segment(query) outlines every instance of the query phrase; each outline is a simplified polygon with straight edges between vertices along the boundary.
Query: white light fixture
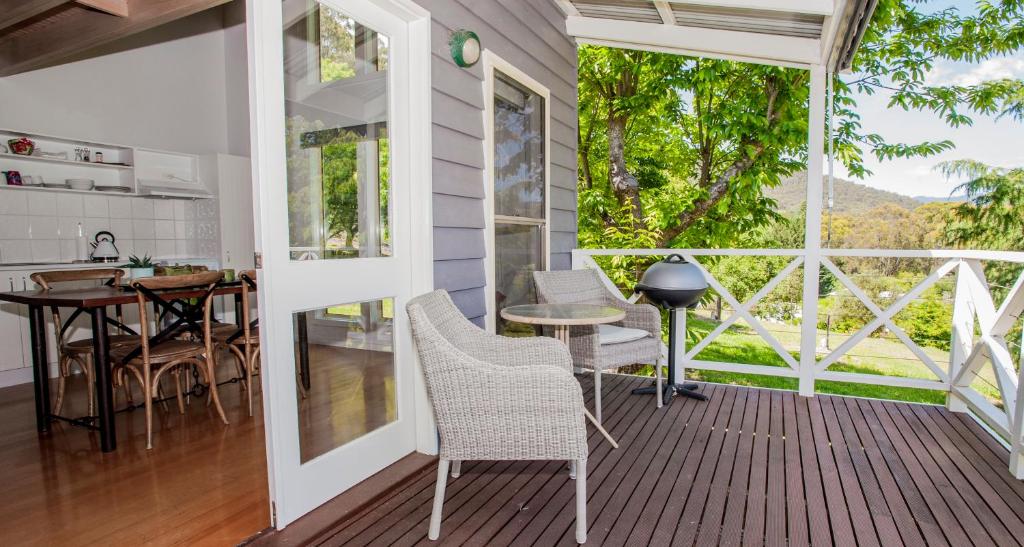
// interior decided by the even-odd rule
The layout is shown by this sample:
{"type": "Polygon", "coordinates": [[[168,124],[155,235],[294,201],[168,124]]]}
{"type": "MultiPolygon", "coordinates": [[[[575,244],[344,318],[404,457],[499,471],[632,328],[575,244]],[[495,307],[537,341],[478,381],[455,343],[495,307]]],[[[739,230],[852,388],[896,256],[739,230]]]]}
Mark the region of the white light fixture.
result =
{"type": "Polygon", "coordinates": [[[452,58],[459,67],[465,68],[470,67],[477,63],[480,57],[481,51],[480,41],[477,35],[472,31],[464,29],[460,29],[452,33],[449,42],[452,58]]]}

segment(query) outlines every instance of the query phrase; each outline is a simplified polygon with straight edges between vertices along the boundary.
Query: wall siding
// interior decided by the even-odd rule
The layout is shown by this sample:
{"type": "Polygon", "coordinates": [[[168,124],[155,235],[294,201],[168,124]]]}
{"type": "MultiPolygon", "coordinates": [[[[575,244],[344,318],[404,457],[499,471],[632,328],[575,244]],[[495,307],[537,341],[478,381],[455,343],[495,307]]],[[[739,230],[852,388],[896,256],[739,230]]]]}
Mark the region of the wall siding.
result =
{"type": "Polygon", "coordinates": [[[486,312],[485,296],[484,169],[483,71],[481,64],[465,69],[457,67],[451,59],[448,47],[448,37],[453,30],[465,28],[477,33],[484,48],[489,49],[550,89],[551,141],[551,267],[556,270],[570,267],[570,252],[576,245],[576,136],[577,132],[576,89],[576,45],[564,32],[564,15],[548,0],[416,0],[432,14],[432,78],[433,158],[434,272],[435,286],[449,291],[455,302],[468,317],[481,326],[486,312]]]}

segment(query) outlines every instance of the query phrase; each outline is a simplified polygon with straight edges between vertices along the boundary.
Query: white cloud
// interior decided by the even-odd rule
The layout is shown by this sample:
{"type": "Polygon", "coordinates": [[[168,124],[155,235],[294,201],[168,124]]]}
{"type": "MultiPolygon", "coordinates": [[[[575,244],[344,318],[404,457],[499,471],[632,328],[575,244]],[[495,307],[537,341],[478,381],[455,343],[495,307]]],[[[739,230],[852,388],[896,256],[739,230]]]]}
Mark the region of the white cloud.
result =
{"type": "Polygon", "coordinates": [[[1024,78],[1024,56],[1018,55],[1017,56],[988,59],[978,64],[956,63],[940,63],[932,70],[927,79],[928,85],[956,85],[971,86],[987,80],[1010,78],[1024,78]]]}

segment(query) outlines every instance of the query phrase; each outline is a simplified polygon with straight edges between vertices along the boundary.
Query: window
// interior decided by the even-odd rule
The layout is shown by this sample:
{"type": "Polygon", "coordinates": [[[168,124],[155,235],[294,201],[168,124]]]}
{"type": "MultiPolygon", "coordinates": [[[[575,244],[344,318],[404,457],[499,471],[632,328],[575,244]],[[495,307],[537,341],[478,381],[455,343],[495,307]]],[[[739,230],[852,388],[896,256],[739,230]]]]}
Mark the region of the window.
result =
{"type": "Polygon", "coordinates": [[[322,4],[315,3],[305,17],[286,27],[284,37],[288,180],[289,237],[292,260],[333,259],[390,255],[389,216],[388,77],[389,38],[322,4]]]}
{"type": "Polygon", "coordinates": [[[493,310],[496,321],[496,332],[506,334],[532,334],[534,329],[521,325],[504,323],[496,311],[509,306],[537,302],[531,272],[547,268],[547,170],[547,106],[545,96],[496,68],[492,75],[493,101],[493,158],[491,189],[493,220],[492,248],[493,272],[493,310]]]}

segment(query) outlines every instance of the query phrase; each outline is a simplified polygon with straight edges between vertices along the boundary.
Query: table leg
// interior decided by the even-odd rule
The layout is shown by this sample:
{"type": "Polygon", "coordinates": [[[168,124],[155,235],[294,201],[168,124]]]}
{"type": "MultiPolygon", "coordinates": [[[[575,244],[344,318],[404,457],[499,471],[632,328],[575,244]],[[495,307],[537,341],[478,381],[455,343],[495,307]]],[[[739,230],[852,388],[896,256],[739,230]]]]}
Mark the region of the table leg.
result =
{"type": "Polygon", "coordinates": [[[114,419],[113,398],[113,389],[111,379],[108,346],[109,342],[105,307],[98,307],[92,310],[92,326],[94,355],[93,360],[98,411],[98,426],[100,434],[101,448],[102,452],[113,452],[116,448],[116,435],[114,419]]]}
{"type": "Polygon", "coordinates": [[[302,385],[305,391],[309,391],[311,385],[310,380],[309,355],[308,334],[306,312],[300,312],[297,318],[297,333],[299,345],[299,354],[300,374],[302,385]]]}
{"type": "Polygon", "coordinates": [[[234,296],[234,308],[236,321],[236,325],[243,328],[243,322],[244,322],[242,310],[242,294],[237,292],[234,296]]]}
{"type": "Polygon", "coordinates": [[[49,374],[47,353],[46,327],[42,306],[29,306],[30,339],[32,356],[36,419],[38,432],[46,434],[49,430],[51,406],[49,394],[49,374]]]}

